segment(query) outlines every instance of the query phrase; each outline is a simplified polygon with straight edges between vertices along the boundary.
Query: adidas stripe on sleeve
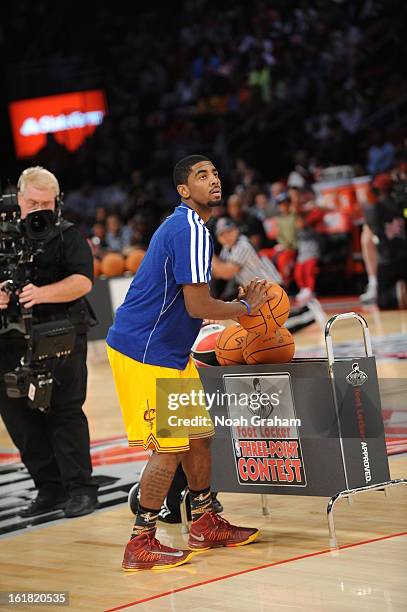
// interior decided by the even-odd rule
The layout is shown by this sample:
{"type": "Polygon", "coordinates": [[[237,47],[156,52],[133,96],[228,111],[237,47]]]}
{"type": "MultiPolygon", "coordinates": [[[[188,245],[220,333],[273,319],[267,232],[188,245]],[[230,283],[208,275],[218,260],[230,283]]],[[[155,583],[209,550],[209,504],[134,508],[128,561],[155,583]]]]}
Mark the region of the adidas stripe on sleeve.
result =
{"type": "Polygon", "coordinates": [[[177,284],[193,284],[208,283],[211,278],[211,263],[213,250],[211,237],[202,220],[194,211],[188,209],[187,216],[188,226],[174,235],[172,246],[172,263],[174,276],[177,284]]]}

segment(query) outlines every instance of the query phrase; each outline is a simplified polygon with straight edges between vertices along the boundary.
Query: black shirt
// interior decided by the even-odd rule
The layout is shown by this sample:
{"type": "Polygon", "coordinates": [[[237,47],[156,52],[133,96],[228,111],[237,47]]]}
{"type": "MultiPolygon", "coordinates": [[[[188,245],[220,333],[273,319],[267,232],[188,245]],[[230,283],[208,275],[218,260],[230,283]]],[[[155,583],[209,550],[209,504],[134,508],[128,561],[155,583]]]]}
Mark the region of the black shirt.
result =
{"type": "Polygon", "coordinates": [[[407,221],[405,204],[398,202],[388,196],[380,198],[375,204],[366,207],[365,212],[365,217],[367,222],[373,233],[378,237],[379,242],[377,247],[379,262],[385,264],[397,263],[407,259],[407,221]]]}
{"type": "MultiPolygon", "coordinates": [[[[58,282],[73,274],[80,274],[87,277],[93,282],[93,255],[87,240],[76,227],[66,221],[62,220],[60,225],[55,227],[50,237],[43,246],[43,252],[35,256],[28,272],[28,279],[27,284],[31,282],[38,287],[58,282]]],[[[75,311],[75,320],[85,316],[85,310],[89,311],[87,301],[83,298],[70,302],[46,304],[41,304],[33,307],[33,323],[42,323],[53,320],[62,319],[67,317],[72,318],[70,314],[75,311]]],[[[21,319],[20,310],[14,301],[7,310],[9,321],[15,322],[21,319]]]]}
{"type": "MultiPolygon", "coordinates": [[[[32,275],[32,283],[38,286],[51,284],[62,280],[73,274],[78,274],[88,277],[93,283],[93,256],[89,245],[86,239],[76,227],[63,221],[60,228],[56,227],[53,235],[44,247],[44,252],[34,257],[32,275]]],[[[64,312],[78,300],[71,302],[59,304],[42,304],[33,308],[34,319],[39,319],[43,322],[50,319],[55,319],[58,314],[64,312]]]]}
{"type": "Polygon", "coordinates": [[[255,215],[249,212],[246,212],[240,221],[237,222],[237,224],[241,234],[245,235],[249,238],[255,235],[260,235],[260,243],[259,248],[267,247],[267,238],[263,224],[255,215]]]}

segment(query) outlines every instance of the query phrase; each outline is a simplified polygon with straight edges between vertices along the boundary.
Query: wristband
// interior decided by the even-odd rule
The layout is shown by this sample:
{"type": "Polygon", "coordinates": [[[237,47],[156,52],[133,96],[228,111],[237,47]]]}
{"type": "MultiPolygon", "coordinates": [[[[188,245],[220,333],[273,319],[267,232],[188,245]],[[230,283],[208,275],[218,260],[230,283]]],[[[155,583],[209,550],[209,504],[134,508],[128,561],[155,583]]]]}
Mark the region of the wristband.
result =
{"type": "Polygon", "coordinates": [[[251,308],[250,304],[246,301],[242,299],[240,299],[239,302],[240,302],[246,306],[248,313],[249,316],[251,313],[251,308]]]}

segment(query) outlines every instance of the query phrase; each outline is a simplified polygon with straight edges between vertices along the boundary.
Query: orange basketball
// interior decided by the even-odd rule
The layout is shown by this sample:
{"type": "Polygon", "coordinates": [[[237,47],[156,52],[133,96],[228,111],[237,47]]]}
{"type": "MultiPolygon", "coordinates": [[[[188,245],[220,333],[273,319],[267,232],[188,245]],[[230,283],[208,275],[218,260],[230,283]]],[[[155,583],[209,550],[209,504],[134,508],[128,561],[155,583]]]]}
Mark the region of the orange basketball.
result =
{"type": "Polygon", "coordinates": [[[101,263],[99,259],[95,257],[93,259],[93,273],[95,278],[99,276],[101,272],[101,263]]]}
{"type": "Polygon", "coordinates": [[[284,289],[276,283],[273,283],[266,293],[271,297],[266,303],[262,305],[260,309],[249,315],[244,315],[239,318],[239,323],[249,332],[260,334],[270,334],[285,323],[288,317],[290,308],[290,304],[288,296],[284,289]]]}
{"type": "Polygon", "coordinates": [[[109,277],[118,276],[124,273],[125,267],[125,261],[123,256],[119,253],[107,253],[103,258],[101,262],[101,274],[109,277]]]}
{"type": "Polygon", "coordinates": [[[270,335],[262,335],[251,333],[247,335],[243,351],[244,358],[247,364],[261,364],[284,363],[292,361],[295,351],[295,346],[294,339],[288,329],[281,327],[276,330],[270,335]]]}
{"type": "Polygon", "coordinates": [[[244,364],[245,362],[243,355],[243,347],[247,332],[247,331],[238,324],[234,324],[224,329],[217,338],[215,348],[216,357],[220,365],[244,364]]]}
{"type": "Polygon", "coordinates": [[[128,255],[125,261],[125,266],[126,270],[131,272],[135,274],[137,271],[145,254],[145,251],[141,249],[133,249],[128,255]]]}

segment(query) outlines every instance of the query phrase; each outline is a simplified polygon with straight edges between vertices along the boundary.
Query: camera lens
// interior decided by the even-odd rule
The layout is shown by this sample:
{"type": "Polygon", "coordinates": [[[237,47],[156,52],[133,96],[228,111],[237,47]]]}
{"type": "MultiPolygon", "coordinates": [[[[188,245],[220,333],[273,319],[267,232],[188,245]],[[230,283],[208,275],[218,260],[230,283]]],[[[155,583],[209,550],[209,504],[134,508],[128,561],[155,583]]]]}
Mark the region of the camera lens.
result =
{"type": "Polygon", "coordinates": [[[44,240],[51,235],[55,223],[53,210],[42,210],[40,211],[35,211],[28,214],[25,220],[25,230],[28,237],[32,240],[44,240]]]}
{"type": "Polygon", "coordinates": [[[43,217],[39,216],[35,212],[31,221],[30,228],[33,232],[38,233],[42,233],[47,226],[46,222],[43,217]]]}

